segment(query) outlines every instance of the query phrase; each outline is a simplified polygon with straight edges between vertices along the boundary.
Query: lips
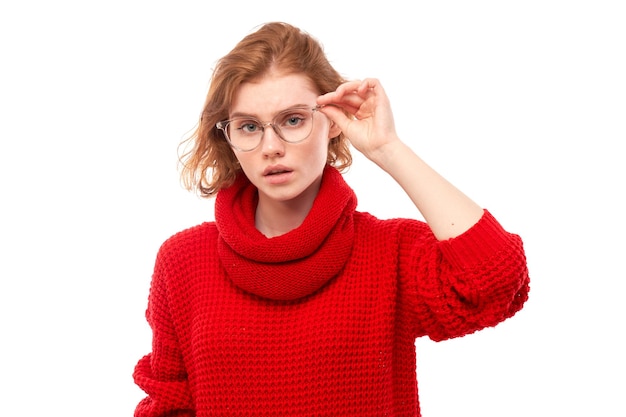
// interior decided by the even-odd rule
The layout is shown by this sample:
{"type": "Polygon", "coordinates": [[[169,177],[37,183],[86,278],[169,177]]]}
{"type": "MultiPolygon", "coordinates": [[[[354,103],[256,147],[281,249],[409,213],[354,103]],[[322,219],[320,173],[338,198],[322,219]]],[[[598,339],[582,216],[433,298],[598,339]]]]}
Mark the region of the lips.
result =
{"type": "Polygon", "coordinates": [[[293,171],[292,169],[282,166],[273,166],[267,168],[263,171],[263,175],[266,176],[270,176],[288,173],[293,171]]]}

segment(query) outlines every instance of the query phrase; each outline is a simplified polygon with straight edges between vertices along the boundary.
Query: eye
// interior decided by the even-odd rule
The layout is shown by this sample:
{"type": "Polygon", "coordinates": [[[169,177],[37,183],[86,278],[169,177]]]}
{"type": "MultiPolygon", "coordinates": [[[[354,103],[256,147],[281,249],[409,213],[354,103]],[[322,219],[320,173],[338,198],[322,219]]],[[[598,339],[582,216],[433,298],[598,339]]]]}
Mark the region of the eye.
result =
{"type": "Polygon", "coordinates": [[[287,124],[290,126],[296,126],[300,124],[304,119],[302,117],[294,116],[293,116],[288,119],[287,120],[287,124]]]}
{"type": "Polygon", "coordinates": [[[234,122],[234,127],[242,133],[245,134],[252,134],[257,132],[262,129],[258,121],[247,119],[239,120],[234,122]]]}
{"type": "Polygon", "coordinates": [[[306,121],[308,117],[305,113],[301,112],[295,112],[291,111],[283,115],[278,119],[280,126],[284,128],[297,128],[302,126],[306,121]]]}

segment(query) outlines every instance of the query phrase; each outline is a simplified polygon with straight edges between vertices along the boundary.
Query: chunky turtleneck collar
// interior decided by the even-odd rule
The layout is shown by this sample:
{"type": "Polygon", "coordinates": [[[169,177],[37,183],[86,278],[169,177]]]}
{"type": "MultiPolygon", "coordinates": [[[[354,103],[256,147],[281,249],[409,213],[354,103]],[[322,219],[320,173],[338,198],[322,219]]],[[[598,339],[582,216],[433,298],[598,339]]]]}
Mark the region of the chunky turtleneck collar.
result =
{"type": "Polygon", "coordinates": [[[243,290],[267,298],[277,300],[292,300],[311,294],[320,288],[341,270],[350,254],[354,232],[353,217],[357,202],[355,194],[335,168],[327,166],[324,171],[319,192],[308,215],[299,227],[283,235],[268,238],[255,228],[255,213],[258,200],[257,190],[243,175],[230,187],[219,192],[215,204],[215,217],[220,236],[218,243],[220,260],[232,281],[243,290]]]}

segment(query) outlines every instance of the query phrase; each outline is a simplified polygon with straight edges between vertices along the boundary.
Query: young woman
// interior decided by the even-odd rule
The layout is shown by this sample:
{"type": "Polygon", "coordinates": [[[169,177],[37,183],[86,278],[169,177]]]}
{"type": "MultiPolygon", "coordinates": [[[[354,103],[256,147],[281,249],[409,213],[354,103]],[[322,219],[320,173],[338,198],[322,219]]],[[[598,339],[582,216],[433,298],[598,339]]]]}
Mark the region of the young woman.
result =
{"type": "Polygon", "coordinates": [[[528,295],[529,281],[522,243],[517,235],[506,232],[489,212],[480,207],[429,167],[398,137],[386,93],[377,79],[346,81],[331,67],[318,43],[311,36],[285,23],[268,23],[244,38],[216,67],[198,128],[183,159],[182,175],[187,186],[206,197],[215,196],[215,220],[175,234],[162,245],[157,257],[148,303],[147,318],[153,331],[152,352],[140,360],[134,372],[135,381],[148,395],[137,407],[135,416],[419,416],[414,339],[425,336],[437,341],[462,336],[499,323],[520,310],[528,295]],[[426,221],[407,219],[382,220],[356,210],[357,199],[340,172],[351,164],[349,143],[394,178],[406,192],[426,221]]]}

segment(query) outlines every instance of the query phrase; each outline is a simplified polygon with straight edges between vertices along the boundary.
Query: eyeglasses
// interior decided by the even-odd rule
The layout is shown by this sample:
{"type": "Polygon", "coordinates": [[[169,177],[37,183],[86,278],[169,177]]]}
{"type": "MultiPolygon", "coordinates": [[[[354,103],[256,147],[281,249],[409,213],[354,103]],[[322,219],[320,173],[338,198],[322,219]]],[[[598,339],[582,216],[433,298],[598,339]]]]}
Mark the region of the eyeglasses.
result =
{"type": "Polygon", "coordinates": [[[256,149],[260,144],[263,138],[266,127],[271,126],[280,139],[288,143],[294,144],[305,141],[311,134],[313,127],[314,116],[321,106],[311,107],[294,107],[281,112],[275,116],[272,122],[263,122],[254,117],[250,116],[235,117],[235,118],[217,123],[216,127],[221,130],[232,147],[242,152],[247,152],[256,149]]]}

